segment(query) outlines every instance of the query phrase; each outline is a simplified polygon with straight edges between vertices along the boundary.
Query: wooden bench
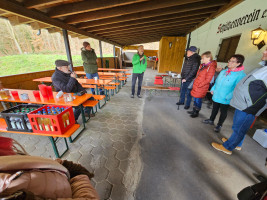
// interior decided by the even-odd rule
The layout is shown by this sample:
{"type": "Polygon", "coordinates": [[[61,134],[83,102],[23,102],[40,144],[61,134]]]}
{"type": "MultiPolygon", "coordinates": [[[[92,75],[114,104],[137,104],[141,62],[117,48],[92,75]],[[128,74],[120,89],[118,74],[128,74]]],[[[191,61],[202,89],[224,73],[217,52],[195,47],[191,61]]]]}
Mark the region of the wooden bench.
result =
{"type": "Polygon", "coordinates": [[[118,93],[118,92],[121,87],[120,88],[121,83],[117,82],[112,82],[110,83],[108,84],[112,86],[113,86],[117,87],[116,88],[115,92],[118,93]]]}
{"type": "MultiPolygon", "coordinates": [[[[95,114],[97,111],[97,106],[99,102],[100,101],[94,100],[88,100],[82,104],[84,108],[85,107],[91,107],[92,109],[92,114],[95,114]],[[94,112],[94,108],[95,106],[96,110],[94,112]]],[[[88,111],[88,119],[87,122],[90,118],[90,114],[88,111]]]]}
{"type": "Polygon", "coordinates": [[[142,86],[142,89],[148,90],[149,92],[150,98],[152,95],[153,90],[156,94],[156,91],[161,91],[159,92],[164,91],[168,91],[168,94],[169,96],[170,94],[169,92],[172,91],[180,91],[180,88],[178,87],[166,87],[154,85],[155,86],[142,86]]]}
{"type": "Polygon", "coordinates": [[[110,99],[111,94],[113,96],[115,94],[116,86],[104,86],[106,97],[107,95],[108,99],[109,101],[110,99]],[[110,91],[111,89],[111,93],[110,91]]]}
{"type": "Polygon", "coordinates": [[[79,129],[80,125],[78,124],[74,124],[68,131],[61,135],[58,135],[46,133],[40,133],[28,132],[10,131],[7,130],[7,126],[6,121],[2,118],[0,118],[0,132],[7,133],[25,134],[30,135],[35,135],[44,136],[48,137],[51,143],[55,154],[57,158],[61,158],[69,149],[66,138],[69,138],[69,141],[72,143],[77,137],[77,136],[73,139],[70,137],[79,129]],[[57,144],[57,142],[59,138],[63,138],[65,143],[66,149],[60,156],[59,154],[57,144]]]}

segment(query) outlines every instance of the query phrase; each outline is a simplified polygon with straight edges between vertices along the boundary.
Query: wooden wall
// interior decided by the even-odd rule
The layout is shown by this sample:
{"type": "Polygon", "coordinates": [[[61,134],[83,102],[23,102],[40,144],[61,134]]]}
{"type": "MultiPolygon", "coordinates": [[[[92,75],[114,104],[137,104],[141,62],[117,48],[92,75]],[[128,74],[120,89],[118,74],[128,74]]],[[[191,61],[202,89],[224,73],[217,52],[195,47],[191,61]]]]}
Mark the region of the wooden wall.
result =
{"type": "Polygon", "coordinates": [[[172,71],[180,73],[182,67],[184,55],[185,54],[186,42],[187,42],[186,37],[162,37],[160,41],[159,50],[159,55],[158,72],[161,73],[165,73],[165,71],[172,71]],[[172,42],[172,46],[170,49],[169,44],[171,42],[172,42]]]}

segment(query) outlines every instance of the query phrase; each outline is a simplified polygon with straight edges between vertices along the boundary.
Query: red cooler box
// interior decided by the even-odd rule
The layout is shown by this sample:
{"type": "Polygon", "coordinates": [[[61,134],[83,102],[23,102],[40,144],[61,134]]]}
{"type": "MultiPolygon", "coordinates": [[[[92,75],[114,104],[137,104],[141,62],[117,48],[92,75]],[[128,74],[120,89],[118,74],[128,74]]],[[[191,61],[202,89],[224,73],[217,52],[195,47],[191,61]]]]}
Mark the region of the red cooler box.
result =
{"type": "Polygon", "coordinates": [[[75,120],[73,111],[72,107],[62,106],[51,105],[47,105],[29,113],[28,112],[28,116],[33,132],[38,133],[43,133],[61,135],[63,134],[75,124],[75,120]],[[51,108],[53,107],[61,109],[60,110],[60,111],[56,110],[56,114],[55,112],[54,114],[51,108]],[[48,114],[48,110],[50,107],[52,114],[48,114]],[[38,111],[41,111],[42,114],[38,114],[38,111]],[[45,114],[42,113],[45,112],[45,114]]]}

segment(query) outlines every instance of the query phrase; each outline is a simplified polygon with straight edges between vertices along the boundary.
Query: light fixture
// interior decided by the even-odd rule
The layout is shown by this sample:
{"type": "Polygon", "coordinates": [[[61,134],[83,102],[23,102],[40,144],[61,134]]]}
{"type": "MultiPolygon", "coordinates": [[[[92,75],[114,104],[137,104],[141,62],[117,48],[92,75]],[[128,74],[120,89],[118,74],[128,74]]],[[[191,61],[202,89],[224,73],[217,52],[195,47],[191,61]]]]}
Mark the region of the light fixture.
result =
{"type": "Polygon", "coordinates": [[[254,43],[255,40],[259,39],[260,35],[265,32],[262,28],[258,27],[260,28],[255,29],[251,31],[251,40],[253,40],[253,44],[253,45],[257,45],[256,46],[258,45],[254,43]]]}
{"type": "Polygon", "coordinates": [[[251,31],[251,40],[253,41],[253,45],[257,46],[259,50],[265,45],[265,44],[264,40],[263,40],[257,44],[255,44],[255,40],[261,39],[260,38],[260,36],[264,34],[265,30],[260,27],[251,31]]]}

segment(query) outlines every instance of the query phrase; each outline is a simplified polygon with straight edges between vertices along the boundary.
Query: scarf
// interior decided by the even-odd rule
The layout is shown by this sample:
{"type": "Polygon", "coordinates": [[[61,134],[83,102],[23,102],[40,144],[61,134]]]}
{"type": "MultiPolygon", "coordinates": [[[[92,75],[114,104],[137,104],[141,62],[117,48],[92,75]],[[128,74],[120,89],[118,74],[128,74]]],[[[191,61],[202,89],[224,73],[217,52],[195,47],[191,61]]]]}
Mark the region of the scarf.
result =
{"type": "MultiPolygon", "coordinates": [[[[137,55],[138,54],[141,60],[142,57],[144,57],[144,54],[140,55],[138,51],[137,55]]],[[[140,65],[142,61],[142,64],[145,64],[145,59],[144,58],[141,62],[140,60],[140,65]]]]}
{"type": "Polygon", "coordinates": [[[228,70],[226,72],[226,76],[231,74],[232,70],[233,72],[243,71],[244,70],[244,66],[242,65],[241,67],[237,67],[237,68],[233,70],[229,69],[228,67],[228,70]]]}

